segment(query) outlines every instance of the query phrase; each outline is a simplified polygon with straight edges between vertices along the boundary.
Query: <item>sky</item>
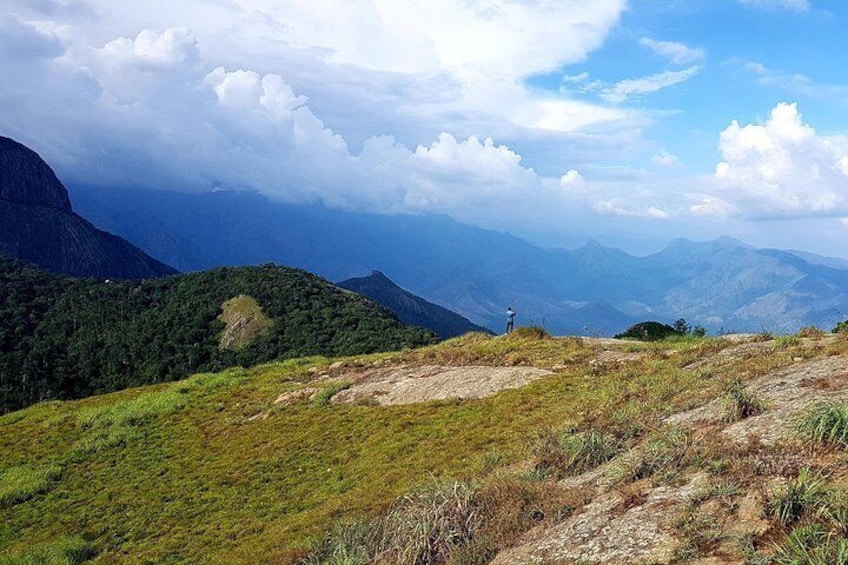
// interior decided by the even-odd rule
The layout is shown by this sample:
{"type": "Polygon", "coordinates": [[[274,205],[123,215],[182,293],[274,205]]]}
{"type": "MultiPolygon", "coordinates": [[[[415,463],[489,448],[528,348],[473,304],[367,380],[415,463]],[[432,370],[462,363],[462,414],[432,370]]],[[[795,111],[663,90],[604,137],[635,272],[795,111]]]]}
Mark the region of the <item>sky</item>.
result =
{"type": "Polygon", "coordinates": [[[705,240],[728,234],[758,247],[778,247],[848,258],[848,66],[848,2],[838,0],[198,0],[3,0],[0,9],[0,131],[40,152],[65,183],[188,191],[249,190],[286,202],[322,202],[331,207],[381,213],[437,213],[489,229],[512,233],[544,246],[576,248],[591,238],[636,254],[655,252],[677,237],[705,240]]]}

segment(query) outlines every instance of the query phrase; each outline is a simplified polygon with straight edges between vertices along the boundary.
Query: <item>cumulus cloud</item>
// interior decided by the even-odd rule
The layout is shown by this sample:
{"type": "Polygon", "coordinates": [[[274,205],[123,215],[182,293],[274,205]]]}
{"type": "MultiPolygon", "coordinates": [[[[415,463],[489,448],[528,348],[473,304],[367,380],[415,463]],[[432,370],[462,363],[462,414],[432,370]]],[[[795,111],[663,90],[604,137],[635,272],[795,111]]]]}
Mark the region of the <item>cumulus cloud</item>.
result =
{"type": "Polygon", "coordinates": [[[560,185],[571,188],[580,188],[584,187],[586,182],[583,176],[576,169],[570,169],[565,174],[560,177],[560,185]]]}
{"type": "Polygon", "coordinates": [[[684,65],[701,62],[705,57],[703,49],[690,47],[682,43],[669,41],[658,41],[644,36],[640,41],[640,45],[648,48],[657,55],[667,59],[672,63],[678,65],[684,65]]]}
{"type": "Polygon", "coordinates": [[[636,79],[625,79],[605,89],[601,94],[601,98],[608,102],[618,104],[625,102],[630,96],[655,92],[686,81],[700,72],[703,67],[695,65],[679,71],[667,71],[636,79]]]}
{"type": "Polygon", "coordinates": [[[719,148],[724,159],[716,166],[715,177],[719,188],[738,201],[743,212],[750,216],[818,215],[844,215],[848,209],[848,141],[844,137],[819,135],[812,127],[804,123],[795,103],[779,103],[771,112],[766,123],[741,125],[735,120],[720,135],[719,148]]]}

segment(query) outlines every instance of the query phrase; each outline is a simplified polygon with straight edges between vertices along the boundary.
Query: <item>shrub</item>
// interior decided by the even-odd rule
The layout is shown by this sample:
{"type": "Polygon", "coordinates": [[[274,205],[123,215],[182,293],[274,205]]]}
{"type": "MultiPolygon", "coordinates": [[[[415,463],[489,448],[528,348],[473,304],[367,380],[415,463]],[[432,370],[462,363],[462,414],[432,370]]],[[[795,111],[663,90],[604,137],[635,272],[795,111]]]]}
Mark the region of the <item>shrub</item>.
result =
{"type": "Polygon", "coordinates": [[[780,524],[785,526],[796,522],[809,510],[813,509],[823,501],[826,494],[823,480],[807,468],[802,468],[796,478],[789,480],[785,488],[773,494],[769,503],[771,514],[780,524]]]}
{"type": "Polygon", "coordinates": [[[848,320],[839,322],[832,330],[832,333],[837,334],[848,333],[848,320]]]}
{"type": "Polygon", "coordinates": [[[815,406],[803,417],[799,425],[801,432],[811,439],[821,444],[842,447],[848,447],[848,404],[821,403],[815,406]]]}
{"type": "Polygon", "coordinates": [[[592,428],[584,432],[576,434],[567,429],[559,430],[551,429],[538,434],[531,442],[531,452],[537,461],[535,467],[539,471],[553,474],[558,478],[577,475],[594,468],[612,459],[619,452],[619,442],[614,438],[596,429],[592,428]]]}
{"type": "Polygon", "coordinates": [[[631,338],[643,341],[656,341],[664,339],[668,337],[684,335],[682,333],[671,326],[654,321],[647,321],[632,325],[624,332],[614,336],[615,339],[631,338]]]}
{"type": "Polygon", "coordinates": [[[739,380],[733,380],[728,386],[723,396],[723,400],[725,405],[725,412],[723,418],[724,422],[733,422],[763,413],[766,408],[765,403],[759,395],[752,391],[746,390],[739,380]]]}

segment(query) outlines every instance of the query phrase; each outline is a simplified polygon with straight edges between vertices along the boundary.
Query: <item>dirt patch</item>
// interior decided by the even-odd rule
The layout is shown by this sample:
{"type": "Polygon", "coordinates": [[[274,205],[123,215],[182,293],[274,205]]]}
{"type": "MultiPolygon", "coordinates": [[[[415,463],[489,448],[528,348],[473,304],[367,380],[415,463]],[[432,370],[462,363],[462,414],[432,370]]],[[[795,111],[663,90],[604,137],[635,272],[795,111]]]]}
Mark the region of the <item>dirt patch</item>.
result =
{"type": "Polygon", "coordinates": [[[397,405],[449,399],[475,399],[491,396],[503,390],[522,387],[540,378],[553,374],[548,370],[530,367],[448,366],[421,366],[384,368],[357,373],[343,373],[332,379],[352,382],[351,387],[336,394],[332,399],[332,403],[376,403],[382,405],[397,405]]]}

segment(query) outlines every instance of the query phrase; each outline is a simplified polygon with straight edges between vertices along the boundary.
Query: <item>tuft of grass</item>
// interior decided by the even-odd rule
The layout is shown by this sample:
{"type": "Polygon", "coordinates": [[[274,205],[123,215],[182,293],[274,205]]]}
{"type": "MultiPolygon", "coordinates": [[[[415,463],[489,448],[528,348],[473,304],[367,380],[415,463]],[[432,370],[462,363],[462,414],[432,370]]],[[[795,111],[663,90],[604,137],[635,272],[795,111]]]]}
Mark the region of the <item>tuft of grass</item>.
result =
{"type": "Polygon", "coordinates": [[[807,524],[794,529],[787,537],[785,543],[775,546],[774,565],[848,565],[848,539],[841,536],[836,536],[826,531],[816,524],[807,524]]]}
{"type": "Polygon", "coordinates": [[[766,409],[765,403],[758,394],[745,388],[739,380],[733,380],[728,386],[722,398],[725,405],[725,408],[722,420],[728,423],[734,422],[763,413],[766,409]]]}
{"type": "Polygon", "coordinates": [[[797,337],[802,338],[820,338],[825,336],[826,332],[816,326],[812,325],[803,327],[796,333],[797,337]]]}
{"type": "Polygon", "coordinates": [[[47,491],[61,476],[62,468],[56,464],[47,466],[35,468],[27,466],[13,467],[0,471],[0,507],[11,506],[28,500],[39,494],[47,491]]]}
{"type": "Polygon", "coordinates": [[[620,442],[613,437],[595,428],[591,428],[584,432],[574,434],[570,428],[564,429],[549,429],[539,433],[531,441],[531,453],[536,460],[535,469],[544,474],[552,474],[557,478],[562,478],[566,476],[575,476],[592,469],[614,458],[620,450],[620,442]]]}
{"type": "Polygon", "coordinates": [[[367,563],[375,547],[375,527],[366,521],[360,520],[350,520],[335,522],[331,529],[314,543],[305,557],[299,561],[299,565],[361,565],[367,563]]]}
{"type": "Polygon", "coordinates": [[[531,340],[548,339],[552,337],[545,327],[538,325],[532,325],[519,327],[507,336],[512,339],[527,339],[531,340]]]}
{"type": "Polygon", "coordinates": [[[775,338],[774,348],[777,349],[791,349],[789,348],[800,346],[802,342],[800,337],[796,335],[782,335],[775,338]]]}
{"type": "Polygon", "coordinates": [[[818,507],[825,500],[826,494],[825,484],[822,478],[807,468],[802,468],[796,478],[790,479],[784,488],[772,494],[769,504],[770,512],[775,520],[785,527],[798,521],[805,513],[818,507]]]}
{"type": "Polygon", "coordinates": [[[36,545],[21,552],[0,558],[0,565],[79,565],[95,557],[97,553],[91,543],[78,536],[69,536],[36,545]]]}
{"type": "Polygon", "coordinates": [[[824,445],[844,448],[848,447],[848,404],[822,403],[814,406],[803,416],[799,424],[799,429],[807,438],[824,445]]]}
{"type": "Polygon", "coordinates": [[[669,426],[651,433],[640,445],[633,449],[618,462],[615,468],[611,471],[613,479],[617,482],[629,482],[649,477],[661,472],[672,472],[680,468],[689,454],[690,448],[690,438],[688,432],[681,428],[669,426]]]}
{"type": "Polygon", "coordinates": [[[338,393],[351,387],[352,383],[348,381],[341,381],[339,382],[334,382],[329,384],[316,393],[312,401],[312,405],[315,407],[323,407],[329,405],[332,398],[334,396],[338,393]]]}
{"type": "Polygon", "coordinates": [[[384,517],[381,524],[381,535],[376,547],[380,559],[385,562],[427,565],[449,562],[452,552],[472,541],[481,521],[480,506],[475,496],[475,489],[470,483],[452,480],[433,481],[400,497],[384,517]]]}

